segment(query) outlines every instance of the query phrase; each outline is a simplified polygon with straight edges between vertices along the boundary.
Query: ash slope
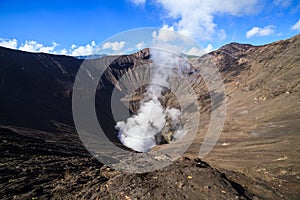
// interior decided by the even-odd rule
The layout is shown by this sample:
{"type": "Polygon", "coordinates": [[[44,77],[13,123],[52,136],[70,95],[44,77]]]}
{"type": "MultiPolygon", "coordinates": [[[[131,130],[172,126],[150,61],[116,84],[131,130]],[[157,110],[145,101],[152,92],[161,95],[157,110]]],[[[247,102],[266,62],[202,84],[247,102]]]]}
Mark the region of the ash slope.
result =
{"type": "MultiPolygon", "coordinates": [[[[228,199],[232,198],[249,199],[255,198],[268,199],[298,199],[299,182],[296,178],[299,174],[299,155],[297,157],[299,136],[299,50],[300,36],[259,47],[234,43],[208,54],[213,58],[223,77],[225,85],[228,111],[225,126],[219,143],[211,154],[206,159],[214,168],[199,160],[182,159],[163,170],[147,174],[123,174],[107,168],[91,157],[83,147],[73,127],[71,107],[72,88],[76,73],[83,61],[72,57],[43,54],[35,54],[0,48],[0,81],[1,162],[0,167],[1,185],[0,196],[5,199],[18,198],[28,199],[34,197],[58,199],[62,198],[77,199],[83,197],[123,199],[127,197],[140,199],[179,198],[198,199],[215,198],[228,199]],[[240,172],[215,169],[220,167],[240,172]],[[285,156],[287,159],[272,161],[285,156]]],[[[99,120],[109,134],[110,139],[118,144],[110,109],[110,95],[118,80],[128,69],[148,62],[149,54],[148,49],[132,55],[119,57],[110,66],[102,78],[96,97],[98,103],[96,107],[99,120]]],[[[201,58],[191,58],[196,73],[190,75],[191,80],[195,80],[194,85],[200,103],[203,116],[209,116],[210,108],[209,95],[197,70],[201,68],[201,58]]],[[[191,158],[196,157],[206,126],[205,117],[196,141],[186,155],[191,158]]]]}
{"type": "Polygon", "coordinates": [[[300,34],[290,39],[258,47],[246,45],[231,44],[211,53],[220,67],[225,83],[227,111],[225,125],[218,144],[205,160],[214,166],[220,167],[241,172],[255,178],[261,178],[267,181],[275,187],[286,193],[291,199],[298,199],[300,196],[299,190],[300,186],[299,174],[300,176],[300,159],[299,155],[300,149],[299,145],[300,139],[300,56],[300,34]],[[220,63],[229,63],[224,66],[220,63]]]}
{"type": "Polygon", "coordinates": [[[187,158],[180,159],[164,169],[149,173],[139,174],[128,174],[115,171],[103,165],[89,155],[86,151],[80,144],[77,137],[66,127],[61,127],[61,132],[51,133],[30,129],[10,127],[0,127],[1,139],[1,163],[0,167],[1,185],[0,193],[2,199],[30,199],[34,198],[43,199],[133,199],[205,199],[209,198],[218,199],[279,199],[284,196],[280,191],[271,187],[263,181],[258,179],[254,180],[242,174],[213,168],[199,159],[192,160],[187,158]],[[254,189],[259,186],[259,191],[254,189]]]}

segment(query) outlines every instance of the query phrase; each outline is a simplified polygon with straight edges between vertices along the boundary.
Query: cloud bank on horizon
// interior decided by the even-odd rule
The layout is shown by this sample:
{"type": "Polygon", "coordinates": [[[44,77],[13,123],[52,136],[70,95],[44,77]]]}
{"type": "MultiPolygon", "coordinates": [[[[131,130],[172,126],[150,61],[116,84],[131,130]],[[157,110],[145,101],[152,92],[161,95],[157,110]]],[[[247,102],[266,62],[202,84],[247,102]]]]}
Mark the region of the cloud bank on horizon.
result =
{"type": "MultiPolygon", "coordinates": [[[[178,32],[206,45],[205,52],[213,50],[215,46],[219,46],[227,42],[238,39],[243,42],[249,42],[249,39],[258,41],[259,44],[269,40],[263,40],[266,38],[271,37],[275,38],[281,36],[286,37],[300,32],[300,19],[297,14],[300,9],[300,4],[295,0],[266,0],[262,1],[258,0],[229,0],[224,3],[217,0],[196,0],[183,2],[178,0],[131,0],[126,2],[132,5],[135,10],[142,10],[149,17],[152,11],[158,12],[160,16],[161,30],[167,29],[178,32]],[[233,30],[235,25],[240,30],[233,30]],[[261,14],[265,12],[270,12],[265,15],[261,14]],[[282,28],[283,24],[288,27],[282,28]],[[283,20],[274,20],[278,18],[283,20]]],[[[93,54],[97,48],[111,52],[111,54],[122,54],[129,50],[126,45],[130,44],[130,41],[110,41],[103,44],[97,43],[93,40],[88,44],[82,45],[73,44],[67,47],[63,44],[55,42],[48,44],[44,44],[35,40],[29,40],[21,41],[17,38],[5,38],[0,35],[0,46],[32,52],[39,52],[77,56],[88,55],[93,54]]],[[[193,55],[198,55],[203,54],[203,51],[195,48],[186,51],[185,53],[193,55]]],[[[131,45],[137,49],[141,49],[145,47],[145,42],[141,41],[131,45]]],[[[167,39],[173,38],[169,31],[167,35],[159,34],[167,39]]]]}
{"type": "MultiPolygon", "coordinates": [[[[153,29],[151,33],[146,29],[145,34],[149,34],[152,39],[150,42],[141,41],[136,43],[123,41],[107,41],[102,44],[98,44],[94,41],[84,46],[78,46],[74,44],[68,49],[64,48],[60,50],[56,48],[60,46],[55,41],[50,45],[44,45],[35,41],[26,41],[20,45],[18,45],[18,41],[15,39],[10,40],[6,39],[0,38],[0,45],[7,48],[16,49],[29,52],[41,52],[46,53],[66,55],[75,56],[82,56],[98,54],[110,54],[104,52],[112,52],[111,54],[120,55],[127,54],[131,52],[135,52],[144,48],[153,46],[151,44],[158,41],[163,42],[173,41],[174,42],[178,42],[183,38],[178,38],[178,34],[174,30],[174,29],[164,25],[161,29],[153,29]]],[[[184,53],[188,55],[202,55],[209,52],[213,50],[211,43],[204,48],[194,47],[187,46],[187,49],[179,45],[178,47],[174,46],[170,47],[163,47],[165,48],[178,53],[184,53]]]]}

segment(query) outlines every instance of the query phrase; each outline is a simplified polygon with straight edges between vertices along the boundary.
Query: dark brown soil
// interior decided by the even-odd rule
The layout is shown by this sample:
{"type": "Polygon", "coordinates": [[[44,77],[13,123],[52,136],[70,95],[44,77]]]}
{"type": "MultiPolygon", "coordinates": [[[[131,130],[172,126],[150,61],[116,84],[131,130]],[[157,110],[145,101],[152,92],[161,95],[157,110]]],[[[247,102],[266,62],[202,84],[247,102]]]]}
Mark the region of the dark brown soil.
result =
{"type": "Polygon", "coordinates": [[[2,199],[77,199],[162,199],[253,199],[257,198],[261,199],[275,199],[283,195],[278,191],[268,186],[261,180],[253,180],[241,174],[227,171],[218,171],[199,159],[195,159],[184,158],[180,159],[164,169],[144,174],[129,174],[118,172],[103,165],[89,155],[80,144],[75,134],[69,133],[67,138],[63,134],[42,132],[36,130],[24,129],[13,127],[2,127],[0,130],[1,142],[0,185],[0,192],[2,199]]]}

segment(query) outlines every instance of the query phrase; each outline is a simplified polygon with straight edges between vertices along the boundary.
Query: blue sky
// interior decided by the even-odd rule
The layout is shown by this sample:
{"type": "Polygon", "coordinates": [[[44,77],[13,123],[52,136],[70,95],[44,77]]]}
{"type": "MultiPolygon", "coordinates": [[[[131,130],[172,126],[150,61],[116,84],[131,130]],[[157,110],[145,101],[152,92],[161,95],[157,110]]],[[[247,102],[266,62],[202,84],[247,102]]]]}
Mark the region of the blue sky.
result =
{"type": "Polygon", "coordinates": [[[230,42],[250,43],[256,45],[264,44],[279,40],[288,38],[300,33],[300,0],[189,0],[185,1],[175,0],[123,0],[113,1],[109,0],[73,1],[50,0],[38,1],[29,0],[25,1],[17,0],[0,0],[0,45],[3,46],[26,51],[76,55],[90,54],[95,48],[100,46],[112,53],[123,53],[127,43],[142,49],[147,44],[139,45],[129,41],[110,41],[105,46],[103,41],[114,35],[127,30],[146,27],[158,27],[177,31],[195,40],[208,51],[219,47],[230,42]]]}

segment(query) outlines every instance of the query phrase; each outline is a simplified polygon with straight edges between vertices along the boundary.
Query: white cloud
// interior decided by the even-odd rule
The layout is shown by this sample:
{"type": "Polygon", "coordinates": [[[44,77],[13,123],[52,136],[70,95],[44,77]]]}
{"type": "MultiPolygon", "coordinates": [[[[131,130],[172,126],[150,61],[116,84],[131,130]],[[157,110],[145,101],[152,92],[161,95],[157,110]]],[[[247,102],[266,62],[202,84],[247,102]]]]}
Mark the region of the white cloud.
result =
{"type": "Polygon", "coordinates": [[[246,36],[248,38],[252,37],[258,33],[261,29],[262,28],[257,27],[253,27],[251,30],[247,31],[246,36]]]}
{"type": "Polygon", "coordinates": [[[114,51],[121,51],[124,47],[126,43],[125,41],[119,41],[121,42],[114,41],[116,42],[107,42],[102,45],[102,49],[110,49],[114,51]]]}
{"type": "Polygon", "coordinates": [[[38,52],[51,53],[55,53],[55,49],[58,45],[57,43],[53,42],[51,46],[44,46],[43,44],[39,43],[36,41],[25,41],[25,43],[21,44],[21,45],[18,49],[23,51],[32,52],[38,52]]]}
{"type": "Polygon", "coordinates": [[[40,52],[49,53],[56,53],[55,50],[55,49],[58,45],[58,44],[54,42],[53,41],[52,46],[48,46],[44,47],[44,46],[39,49],[40,52]]]}
{"type": "Polygon", "coordinates": [[[205,48],[205,52],[208,53],[212,51],[213,49],[213,48],[212,44],[210,44],[205,48]]]}
{"type": "Polygon", "coordinates": [[[65,49],[60,50],[60,54],[63,55],[67,55],[68,54],[68,50],[64,48],[65,49]]]}
{"type": "Polygon", "coordinates": [[[1,38],[0,39],[0,46],[8,48],[15,49],[17,48],[17,40],[15,39],[10,39],[12,40],[1,38]]]}
{"type": "Polygon", "coordinates": [[[19,51],[20,50],[31,52],[38,52],[38,50],[42,47],[44,46],[36,41],[25,41],[25,44],[23,44],[19,47],[19,51]]]}
{"type": "Polygon", "coordinates": [[[204,50],[203,49],[199,49],[195,47],[192,47],[192,48],[185,52],[185,54],[190,55],[192,55],[199,56],[204,54],[204,50]]]}
{"type": "Polygon", "coordinates": [[[218,34],[219,31],[214,21],[214,16],[217,14],[244,15],[246,15],[254,13],[259,12],[260,8],[259,0],[249,0],[245,1],[235,0],[227,0],[225,4],[220,5],[220,0],[197,0],[185,1],[184,3],[180,0],[155,0],[156,3],[161,5],[165,12],[167,13],[163,15],[176,21],[175,23],[169,25],[179,32],[188,36],[205,40],[210,40],[216,35],[220,35],[221,39],[225,35],[225,31],[221,29],[221,34],[218,34]]]}
{"type": "Polygon", "coordinates": [[[145,4],[146,0],[129,0],[136,5],[140,6],[141,4],[143,6],[145,4]]]}
{"type": "Polygon", "coordinates": [[[292,0],[273,0],[273,3],[277,6],[287,7],[291,5],[292,4],[292,0]]]}
{"type": "Polygon", "coordinates": [[[174,27],[172,26],[164,25],[162,28],[157,31],[155,31],[152,33],[152,37],[154,40],[155,41],[164,42],[168,42],[178,40],[180,36],[177,32],[174,31],[174,27]]]}
{"type": "Polygon", "coordinates": [[[300,31],[300,19],[291,27],[292,29],[293,30],[300,31]]]}
{"type": "Polygon", "coordinates": [[[254,36],[268,36],[274,34],[275,30],[276,27],[272,25],[268,25],[270,26],[266,26],[262,28],[258,27],[254,27],[246,33],[246,37],[249,38],[253,37],[254,36]]]}
{"type": "Polygon", "coordinates": [[[54,54],[58,54],[76,56],[90,55],[94,53],[96,48],[97,48],[95,41],[92,41],[91,43],[84,46],[78,46],[74,44],[68,49],[69,48],[58,49],[59,44],[55,42],[53,42],[51,46],[46,46],[36,41],[31,40],[27,40],[19,46],[18,45],[18,41],[15,39],[6,39],[0,38],[0,46],[1,46],[13,49],[18,49],[23,51],[32,52],[40,52],[54,54]]]}
{"type": "MultiPolygon", "coordinates": [[[[73,56],[84,56],[93,54],[94,50],[95,52],[96,45],[95,41],[92,41],[91,44],[88,44],[84,46],[76,46],[74,43],[71,47],[71,50],[68,51],[70,51],[69,54],[73,56]]],[[[63,52],[65,52],[64,50],[63,52]]]]}
{"type": "Polygon", "coordinates": [[[219,31],[218,34],[219,39],[222,40],[226,39],[227,35],[226,37],[226,33],[224,29],[223,29],[219,31]]]}
{"type": "Polygon", "coordinates": [[[137,49],[143,49],[145,46],[145,42],[143,41],[140,42],[135,45],[136,50],[137,49]]]}
{"type": "Polygon", "coordinates": [[[200,56],[206,53],[208,53],[212,51],[213,49],[213,48],[212,44],[210,44],[204,49],[199,49],[195,47],[193,47],[187,51],[183,52],[188,55],[200,56]]]}

